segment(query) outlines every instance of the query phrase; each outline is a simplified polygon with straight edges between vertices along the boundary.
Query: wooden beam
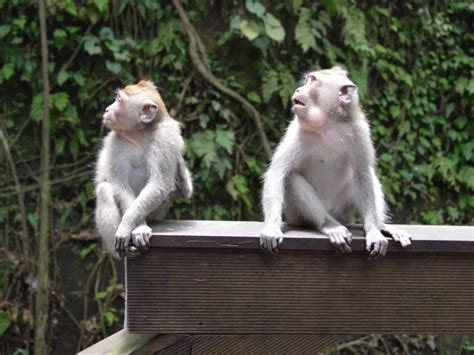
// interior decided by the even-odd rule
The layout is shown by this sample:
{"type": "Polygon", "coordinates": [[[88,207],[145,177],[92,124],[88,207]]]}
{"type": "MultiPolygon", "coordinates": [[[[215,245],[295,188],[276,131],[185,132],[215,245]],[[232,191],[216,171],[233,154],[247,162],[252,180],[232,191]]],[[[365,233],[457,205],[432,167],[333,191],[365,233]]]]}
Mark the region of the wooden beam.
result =
{"type": "Polygon", "coordinates": [[[79,352],[79,355],[106,354],[131,354],[141,348],[146,344],[152,339],[157,336],[148,334],[146,335],[130,334],[127,329],[122,329],[116,333],[89,347],[79,352]]]}
{"type": "Polygon", "coordinates": [[[128,328],[131,332],[171,334],[337,334],[341,335],[374,333],[391,334],[470,334],[474,333],[474,227],[399,226],[414,235],[414,245],[406,251],[391,242],[388,255],[379,262],[368,261],[360,228],[351,228],[355,235],[352,254],[346,255],[335,252],[326,237],[311,231],[289,229],[280,254],[276,257],[264,254],[259,249],[258,234],[262,225],[254,222],[165,221],[155,226],[151,249],[139,257],[127,261],[127,294],[128,328]]]}
{"type": "MultiPolygon", "coordinates": [[[[163,248],[173,247],[180,248],[250,249],[259,250],[259,234],[263,226],[262,222],[212,221],[163,221],[153,226],[152,246],[163,248]]],[[[412,234],[413,238],[413,245],[408,248],[404,249],[392,241],[389,246],[389,251],[427,253],[437,252],[474,253],[474,227],[466,226],[436,226],[414,225],[396,225],[401,229],[412,234]]],[[[285,238],[280,250],[299,250],[334,251],[334,247],[329,242],[328,238],[320,233],[312,230],[284,226],[285,238]]],[[[365,240],[361,226],[353,225],[348,227],[354,235],[352,246],[353,251],[365,251],[365,240]]]]}

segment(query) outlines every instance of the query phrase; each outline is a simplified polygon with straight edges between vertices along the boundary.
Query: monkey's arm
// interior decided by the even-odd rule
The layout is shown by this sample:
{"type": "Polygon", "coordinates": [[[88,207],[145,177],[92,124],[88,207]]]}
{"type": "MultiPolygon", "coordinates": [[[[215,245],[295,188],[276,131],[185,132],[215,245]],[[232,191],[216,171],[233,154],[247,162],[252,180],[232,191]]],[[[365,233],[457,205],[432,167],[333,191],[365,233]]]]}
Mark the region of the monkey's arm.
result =
{"type": "Polygon", "coordinates": [[[260,234],[260,244],[263,250],[273,253],[277,252],[279,246],[283,240],[283,234],[281,230],[283,209],[285,198],[285,185],[288,176],[301,158],[297,145],[298,139],[296,136],[297,127],[291,123],[282,141],[277,148],[274,154],[269,168],[264,177],[263,191],[262,196],[262,204],[264,215],[264,227],[260,234]]]}
{"type": "MultiPolygon", "coordinates": [[[[149,166],[150,170],[150,177],[147,183],[136,198],[125,212],[116,233],[116,250],[123,255],[130,241],[132,231],[144,221],[147,216],[159,206],[167,198],[169,193],[175,190],[176,160],[175,156],[168,156],[162,158],[157,166],[149,166]]],[[[146,244],[150,242],[146,238],[138,246],[146,247],[146,244]]]]}

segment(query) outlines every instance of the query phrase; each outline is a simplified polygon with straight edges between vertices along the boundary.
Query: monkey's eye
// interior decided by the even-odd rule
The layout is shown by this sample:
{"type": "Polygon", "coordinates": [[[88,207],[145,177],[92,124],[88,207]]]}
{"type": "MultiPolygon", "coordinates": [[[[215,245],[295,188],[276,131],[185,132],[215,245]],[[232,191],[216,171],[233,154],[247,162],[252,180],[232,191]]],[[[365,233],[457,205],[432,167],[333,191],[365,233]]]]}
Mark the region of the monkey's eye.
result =
{"type": "Polygon", "coordinates": [[[118,102],[122,102],[122,98],[121,98],[120,94],[117,94],[116,99],[118,102]]]}
{"type": "Polygon", "coordinates": [[[310,74],[306,76],[305,84],[315,82],[313,81],[317,81],[316,77],[314,76],[316,75],[310,74]]]}

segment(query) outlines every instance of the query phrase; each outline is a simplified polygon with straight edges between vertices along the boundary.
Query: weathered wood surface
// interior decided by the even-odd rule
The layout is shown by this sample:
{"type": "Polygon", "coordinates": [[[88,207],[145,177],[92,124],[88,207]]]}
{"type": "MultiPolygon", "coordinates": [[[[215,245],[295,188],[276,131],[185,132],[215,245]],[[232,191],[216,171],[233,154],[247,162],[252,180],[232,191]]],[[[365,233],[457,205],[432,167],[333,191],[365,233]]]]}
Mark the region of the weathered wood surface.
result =
{"type": "MultiPolygon", "coordinates": [[[[259,234],[263,226],[262,222],[212,221],[163,221],[153,226],[153,235],[151,243],[153,247],[206,248],[229,249],[260,249],[259,242],[259,234]]],[[[413,236],[414,242],[410,248],[404,249],[392,242],[389,247],[389,251],[412,252],[441,252],[474,253],[474,227],[466,226],[435,226],[413,225],[396,225],[413,236]]],[[[318,232],[306,229],[291,228],[287,225],[284,229],[286,237],[280,250],[301,250],[334,251],[333,247],[329,242],[327,237],[318,232]]],[[[365,251],[365,241],[362,228],[358,226],[348,226],[354,236],[352,246],[353,251],[365,251]]]]}
{"type": "Polygon", "coordinates": [[[153,335],[143,336],[130,334],[125,330],[121,330],[98,343],[82,351],[78,355],[99,354],[123,354],[144,355],[148,354],[163,355],[193,355],[224,354],[228,355],[237,354],[281,355],[292,354],[315,354],[345,339],[337,335],[185,335],[181,334],[167,335],[153,335]]]}
{"type": "Polygon", "coordinates": [[[178,354],[183,355],[187,354],[192,355],[224,354],[229,355],[253,354],[266,355],[309,354],[315,354],[335,344],[341,340],[340,336],[334,335],[205,335],[181,336],[175,335],[174,343],[170,343],[169,335],[156,337],[143,347],[132,354],[137,355],[151,354],[160,355],[174,355],[178,354]]]}
{"type": "Polygon", "coordinates": [[[313,232],[292,230],[288,232],[280,254],[274,258],[259,251],[258,236],[261,226],[258,222],[194,222],[162,222],[154,228],[153,247],[138,258],[127,261],[127,294],[128,328],[131,332],[171,334],[341,334],[365,334],[370,333],[393,334],[407,333],[418,334],[474,334],[474,227],[399,226],[414,235],[414,245],[406,251],[391,243],[388,255],[379,262],[368,261],[360,229],[354,229],[353,254],[343,255],[335,252],[325,237],[313,232]]]}

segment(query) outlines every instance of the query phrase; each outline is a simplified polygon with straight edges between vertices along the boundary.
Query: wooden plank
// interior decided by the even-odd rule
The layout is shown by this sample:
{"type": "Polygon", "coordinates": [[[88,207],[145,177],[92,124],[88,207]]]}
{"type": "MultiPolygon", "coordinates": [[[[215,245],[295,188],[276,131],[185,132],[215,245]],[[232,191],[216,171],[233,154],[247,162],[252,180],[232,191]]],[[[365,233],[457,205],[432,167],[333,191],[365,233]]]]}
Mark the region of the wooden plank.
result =
{"type": "Polygon", "coordinates": [[[193,355],[222,354],[230,355],[235,354],[237,355],[244,354],[275,355],[298,354],[316,354],[331,346],[336,344],[341,338],[341,336],[335,335],[198,335],[193,337],[192,352],[193,355]]]}
{"type": "MultiPolygon", "coordinates": [[[[153,236],[151,242],[153,247],[194,248],[243,249],[260,249],[259,242],[259,233],[264,225],[260,222],[210,221],[163,221],[153,226],[153,236]]],[[[413,237],[413,245],[405,250],[391,240],[388,251],[426,253],[474,253],[474,227],[466,226],[431,226],[409,225],[396,225],[401,229],[411,233],[413,237]]],[[[306,250],[329,251],[334,250],[327,237],[316,231],[286,226],[284,229],[286,237],[280,250],[306,250]]],[[[365,251],[365,241],[361,226],[348,226],[354,236],[352,246],[353,251],[365,251]]]]}
{"type": "MultiPolygon", "coordinates": [[[[131,354],[135,355],[156,354],[163,355],[172,351],[176,350],[177,347],[181,347],[183,343],[184,344],[190,347],[191,342],[190,341],[191,337],[186,335],[175,334],[171,335],[164,335],[158,336],[154,338],[131,354]]],[[[187,352],[179,352],[179,354],[190,354],[191,349],[187,352]]]]}
{"type": "Polygon", "coordinates": [[[122,329],[116,333],[85,349],[78,353],[79,355],[106,354],[130,354],[139,349],[157,335],[148,335],[130,334],[128,330],[122,329]]]}
{"type": "Polygon", "coordinates": [[[394,334],[474,334],[474,256],[467,254],[391,253],[379,262],[369,262],[365,253],[355,252],[347,256],[333,252],[297,251],[283,251],[276,257],[265,255],[258,251],[237,249],[153,248],[140,257],[128,261],[127,301],[128,313],[128,328],[131,332],[171,334],[175,333],[204,334],[365,334],[369,333],[394,334]]]}

